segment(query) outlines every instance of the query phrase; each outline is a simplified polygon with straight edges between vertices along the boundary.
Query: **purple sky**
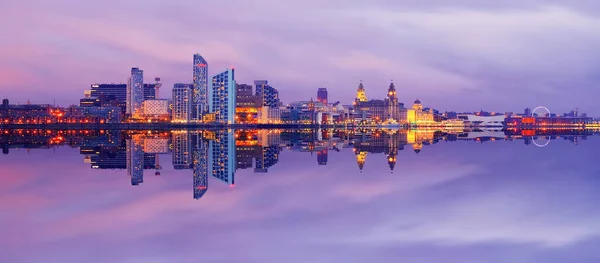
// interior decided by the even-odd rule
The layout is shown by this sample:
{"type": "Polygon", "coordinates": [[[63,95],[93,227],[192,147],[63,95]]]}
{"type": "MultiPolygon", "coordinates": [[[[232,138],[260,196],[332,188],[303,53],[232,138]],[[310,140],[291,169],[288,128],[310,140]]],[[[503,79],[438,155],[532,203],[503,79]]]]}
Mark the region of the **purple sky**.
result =
{"type": "Polygon", "coordinates": [[[280,91],[284,101],[316,96],[317,87],[328,87],[331,99],[349,103],[355,94],[357,84],[362,78],[369,98],[383,98],[390,79],[395,81],[401,101],[410,102],[419,97],[425,105],[444,110],[461,110],[522,111],[524,107],[547,106],[554,112],[564,112],[579,106],[580,111],[600,115],[596,100],[600,94],[600,54],[596,49],[600,44],[600,3],[591,0],[565,1],[508,0],[495,3],[474,0],[434,1],[405,0],[291,1],[267,0],[182,0],[171,3],[155,0],[120,1],[36,0],[4,0],[0,4],[0,64],[0,97],[9,97],[15,103],[30,99],[34,103],[52,102],[53,97],[62,105],[75,103],[92,82],[125,82],[130,68],[135,66],[144,69],[147,81],[159,75],[167,85],[162,95],[169,95],[173,82],[192,82],[192,53],[200,53],[208,60],[210,75],[229,66],[235,66],[238,83],[250,83],[255,79],[269,79],[280,91]]]}
{"type": "Polygon", "coordinates": [[[143,185],[132,187],[125,170],[92,170],[76,148],[62,147],[56,150],[11,150],[10,155],[1,155],[0,212],[0,262],[114,262],[118,263],[149,262],[410,262],[430,263],[445,262],[527,263],[598,262],[597,248],[600,243],[600,219],[598,181],[599,168],[594,164],[600,139],[594,136],[576,146],[564,140],[554,140],[547,148],[525,147],[523,141],[478,143],[472,142],[441,143],[426,147],[417,156],[410,147],[400,152],[394,174],[390,174],[385,154],[369,154],[363,173],[359,173],[353,152],[346,148],[340,152],[330,151],[327,166],[318,166],[315,154],[283,151],[279,163],[263,174],[241,169],[236,175],[236,188],[210,177],[207,194],[199,200],[192,199],[192,174],[191,170],[173,171],[169,156],[161,156],[164,169],[160,178],[146,170],[143,185]]]}

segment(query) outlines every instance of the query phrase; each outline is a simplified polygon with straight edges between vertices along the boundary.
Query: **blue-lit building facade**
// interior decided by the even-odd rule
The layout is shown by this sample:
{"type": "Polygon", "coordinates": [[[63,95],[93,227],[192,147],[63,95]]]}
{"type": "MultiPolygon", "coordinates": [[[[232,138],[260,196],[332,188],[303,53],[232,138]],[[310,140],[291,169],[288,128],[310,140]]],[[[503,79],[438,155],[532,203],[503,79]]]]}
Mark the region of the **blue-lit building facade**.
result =
{"type": "Polygon", "coordinates": [[[192,168],[192,149],[191,136],[189,131],[172,131],[172,162],[174,169],[179,170],[192,168]]]}
{"type": "Polygon", "coordinates": [[[144,100],[144,94],[143,71],[138,68],[132,68],[130,77],[127,84],[127,90],[126,113],[131,116],[135,118],[141,115],[142,104],[144,100]]]}
{"type": "Polygon", "coordinates": [[[208,166],[209,145],[208,141],[203,140],[200,132],[196,131],[191,133],[192,153],[193,184],[193,193],[194,199],[199,199],[207,192],[208,188],[208,179],[209,173],[208,166]]]}
{"type": "Polygon", "coordinates": [[[236,98],[236,86],[234,73],[234,69],[230,68],[212,77],[212,86],[209,93],[210,102],[209,107],[210,112],[215,114],[215,120],[217,123],[228,124],[235,124],[236,98]]]}
{"type": "Polygon", "coordinates": [[[192,117],[192,97],[193,93],[191,84],[176,83],[173,87],[172,94],[172,122],[179,123],[187,123],[191,121],[192,117]]]}
{"type": "Polygon", "coordinates": [[[215,139],[209,142],[208,167],[208,171],[216,178],[231,185],[234,185],[234,179],[236,159],[234,131],[215,131],[215,139]]]}
{"type": "Polygon", "coordinates": [[[280,104],[279,94],[278,90],[269,85],[267,80],[255,80],[254,83],[256,91],[256,95],[262,98],[263,104],[263,106],[267,106],[273,108],[280,106],[281,102],[280,104]]]}
{"type": "MultiPolygon", "coordinates": [[[[80,102],[80,106],[86,106],[86,104],[93,104],[90,106],[117,106],[121,108],[124,115],[126,113],[127,105],[127,90],[128,84],[106,84],[99,83],[91,85],[90,94],[90,98],[82,99],[80,102]]],[[[144,100],[150,100],[156,98],[156,89],[155,91],[156,84],[143,84],[143,94],[144,100]]]]}
{"type": "Polygon", "coordinates": [[[192,111],[191,113],[192,117],[191,121],[195,122],[202,121],[203,116],[209,113],[209,88],[208,65],[207,61],[199,54],[194,54],[193,59],[193,94],[192,111]]]}
{"type": "Polygon", "coordinates": [[[126,139],[127,165],[127,172],[131,179],[131,184],[135,186],[143,182],[144,159],[144,155],[142,143],[140,135],[135,135],[130,139],[126,139]]]}

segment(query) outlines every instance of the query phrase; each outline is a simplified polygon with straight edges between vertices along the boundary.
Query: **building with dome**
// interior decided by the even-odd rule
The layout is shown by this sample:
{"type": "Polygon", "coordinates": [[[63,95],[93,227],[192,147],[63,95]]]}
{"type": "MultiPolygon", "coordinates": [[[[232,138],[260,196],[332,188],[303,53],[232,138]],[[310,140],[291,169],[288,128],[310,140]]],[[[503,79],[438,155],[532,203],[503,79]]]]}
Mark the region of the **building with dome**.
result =
{"type": "Polygon", "coordinates": [[[412,108],[406,111],[406,122],[411,126],[430,126],[435,124],[433,109],[428,110],[424,110],[421,101],[418,99],[416,99],[413,104],[412,108]]]}
{"type": "Polygon", "coordinates": [[[405,119],[402,114],[403,104],[398,102],[397,93],[393,82],[390,83],[385,100],[375,99],[368,100],[362,80],[357,89],[357,94],[353,104],[354,108],[354,113],[360,116],[362,120],[370,121],[376,123],[382,123],[389,119],[392,119],[399,123],[405,123],[405,119]]]}

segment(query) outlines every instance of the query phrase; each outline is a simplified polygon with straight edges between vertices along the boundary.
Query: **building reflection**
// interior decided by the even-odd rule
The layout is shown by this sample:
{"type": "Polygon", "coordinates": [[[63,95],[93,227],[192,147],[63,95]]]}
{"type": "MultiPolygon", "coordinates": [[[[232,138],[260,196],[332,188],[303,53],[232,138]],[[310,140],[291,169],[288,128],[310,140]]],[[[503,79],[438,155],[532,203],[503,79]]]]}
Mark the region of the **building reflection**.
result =
{"type": "Polygon", "coordinates": [[[399,153],[406,148],[418,153],[426,150],[428,146],[442,142],[468,141],[478,143],[522,140],[525,146],[546,147],[552,140],[561,139],[577,145],[585,141],[587,137],[597,135],[599,131],[582,129],[574,130],[556,129],[522,130],[515,129],[497,130],[388,130],[382,129],[364,130],[264,130],[164,131],[160,132],[144,131],[70,130],[40,130],[5,129],[0,131],[0,144],[3,154],[21,150],[52,149],[58,146],[77,147],[84,160],[93,169],[125,169],[132,185],[137,186],[144,183],[144,170],[154,170],[155,175],[161,175],[162,166],[159,161],[170,155],[172,159],[172,165],[175,170],[191,170],[194,199],[200,199],[207,193],[209,180],[214,180],[231,186],[235,186],[235,175],[238,170],[245,170],[259,174],[268,173],[269,169],[278,164],[283,152],[292,151],[309,154],[315,158],[317,165],[328,165],[331,153],[350,150],[355,154],[358,172],[363,173],[368,159],[372,161],[381,158],[386,159],[390,174],[395,172],[399,161],[399,153]]]}

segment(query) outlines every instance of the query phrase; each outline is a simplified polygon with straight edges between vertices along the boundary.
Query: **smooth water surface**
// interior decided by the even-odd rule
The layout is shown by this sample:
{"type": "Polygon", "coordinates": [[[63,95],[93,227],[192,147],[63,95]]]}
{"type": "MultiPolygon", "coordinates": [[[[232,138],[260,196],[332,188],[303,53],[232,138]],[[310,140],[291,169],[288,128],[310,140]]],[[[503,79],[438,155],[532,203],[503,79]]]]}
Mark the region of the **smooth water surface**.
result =
{"type": "Polygon", "coordinates": [[[141,133],[123,132],[59,133],[55,131],[37,135],[12,131],[2,139],[4,154],[0,156],[0,246],[0,262],[480,262],[599,262],[600,228],[600,171],[599,160],[600,139],[594,135],[548,137],[550,144],[539,138],[515,138],[498,133],[457,137],[431,132],[407,134],[342,134],[251,131],[141,133]],[[136,169],[145,166],[142,178],[136,169]]]}

